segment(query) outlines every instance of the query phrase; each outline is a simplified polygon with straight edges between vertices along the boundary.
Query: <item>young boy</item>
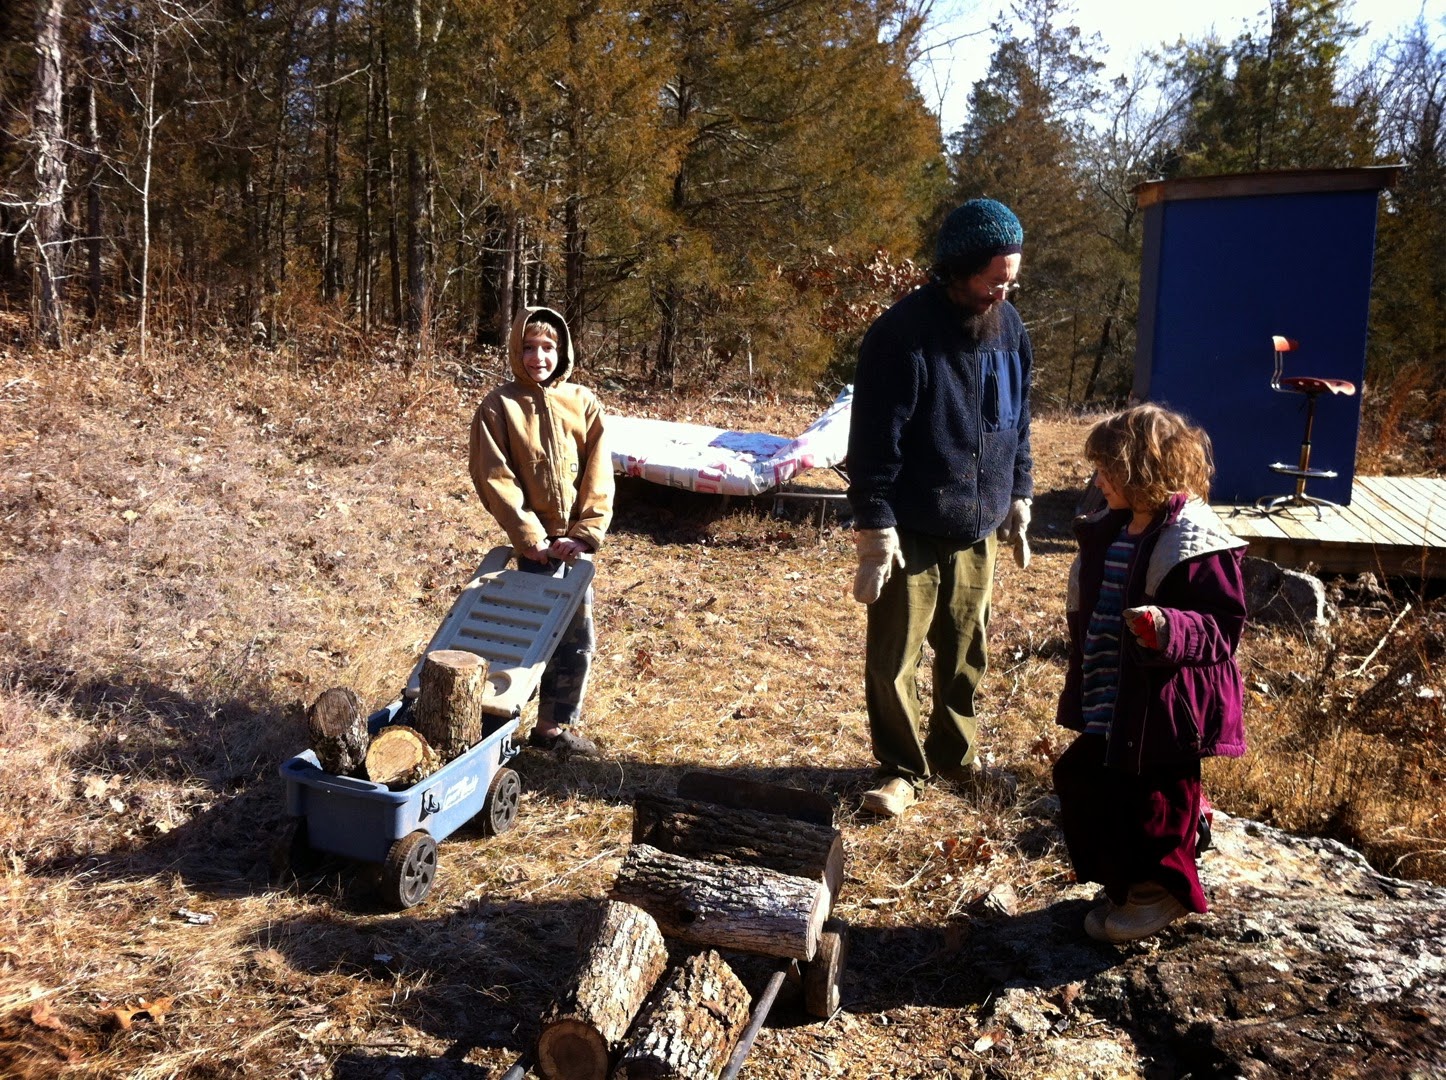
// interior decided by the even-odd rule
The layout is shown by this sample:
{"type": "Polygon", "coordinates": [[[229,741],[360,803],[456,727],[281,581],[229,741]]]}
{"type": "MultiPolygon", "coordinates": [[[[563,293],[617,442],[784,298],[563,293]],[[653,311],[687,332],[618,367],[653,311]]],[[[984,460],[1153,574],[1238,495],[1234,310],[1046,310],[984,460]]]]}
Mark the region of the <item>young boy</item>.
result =
{"type": "MultiPolygon", "coordinates": [[[[488,394],[474,416],[470,433],[469,468],[474,485],[486,509],[507,533],[521,569],[548,573],[553,562],[590,557],[601,545],[611,520],[614,484],[610,457],[603,443],[604,420],[600,404],[592,391],[568,381],[576,362],[572,339],[564,318],[553,309],[525,307],[515,320],[508,344],[514,379],[488,394]]],[[[530,745],[563,753],[594,754],[597,746],[576,731],[595,646],[591,587],[540,679],[537,721],[528,738],[530,745]]]]}

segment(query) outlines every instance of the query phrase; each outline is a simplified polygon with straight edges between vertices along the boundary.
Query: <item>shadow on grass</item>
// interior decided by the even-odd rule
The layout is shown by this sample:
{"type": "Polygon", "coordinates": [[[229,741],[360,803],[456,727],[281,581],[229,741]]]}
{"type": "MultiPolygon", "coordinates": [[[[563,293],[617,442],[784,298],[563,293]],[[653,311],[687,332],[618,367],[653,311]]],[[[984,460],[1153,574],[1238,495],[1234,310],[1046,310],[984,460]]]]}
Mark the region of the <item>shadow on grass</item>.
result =
{"type": "Polygon", "coordinates": [[[84,720],[90,739],[69,756],[83,797],[94,810],[83,833],[71,837],[73,847],[26,853],[28,871],[41,876],[82,873],[120,880],[171,872],[190,885],[220,895],[248,894],[266,886],[270,855],[269,843],[284,820],[284,789],[276,768],[285,757],[306,744],[304,721],[295,708],[260,693],[201,701],[157,682],[115,678],[77,681],[68,673],[27,667],[24,684],[84,720]],[[186,815],[182,824],[171,824],[176,809],[186,815]]]}

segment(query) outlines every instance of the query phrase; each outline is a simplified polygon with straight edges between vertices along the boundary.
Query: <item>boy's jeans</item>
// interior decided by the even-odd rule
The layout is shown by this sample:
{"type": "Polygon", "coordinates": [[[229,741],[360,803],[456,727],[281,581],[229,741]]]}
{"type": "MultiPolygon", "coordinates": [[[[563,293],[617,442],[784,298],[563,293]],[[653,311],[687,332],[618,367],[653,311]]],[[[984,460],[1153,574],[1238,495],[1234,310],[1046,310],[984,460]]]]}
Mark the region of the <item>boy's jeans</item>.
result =
{"type": "MultiPolygon", "coordinates": [[[[572,725],[579,722],[596,644],[595,627],[592,614],[593,590],[589,585],[578,608],[542,674],[538,694],[538,723],[545,728],[555,725],[572,725]]],[[[525,572],[551,574],[556,570],[556,563],[543,564],[519,557],[517,566],[525,572]]]]}

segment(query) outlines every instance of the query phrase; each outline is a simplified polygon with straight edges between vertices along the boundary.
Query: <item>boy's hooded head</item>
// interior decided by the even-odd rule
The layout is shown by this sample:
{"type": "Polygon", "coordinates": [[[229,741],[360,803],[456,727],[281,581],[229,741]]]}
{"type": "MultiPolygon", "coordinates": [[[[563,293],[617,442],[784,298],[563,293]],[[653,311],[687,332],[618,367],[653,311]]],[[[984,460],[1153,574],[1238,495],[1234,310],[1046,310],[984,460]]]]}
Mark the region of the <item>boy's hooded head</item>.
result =
{"type": "Polygon", "coordinates": [[[518,381],[539,386],[554,386],[566,380],[572,372],[575,361],[570,332],[561,314],[549,308],[522,308],[514,322],[509,341],[509,355],[514,376],[518,381]]]}

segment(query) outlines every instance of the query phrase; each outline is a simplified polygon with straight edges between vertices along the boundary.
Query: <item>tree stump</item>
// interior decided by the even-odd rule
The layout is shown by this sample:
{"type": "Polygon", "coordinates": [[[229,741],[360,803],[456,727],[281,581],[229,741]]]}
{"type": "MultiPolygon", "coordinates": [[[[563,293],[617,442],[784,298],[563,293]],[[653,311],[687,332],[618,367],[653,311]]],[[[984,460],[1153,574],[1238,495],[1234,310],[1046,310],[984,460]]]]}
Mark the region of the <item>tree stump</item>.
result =
{"type": "Polygon", "coordinates": [[[442,763],[423,735],[406,725],[389,725],[381,729],[368,748],[365,759],[367,777],[373,781],[394,788],[408,787],[438,769],[442,763]]]}
{"type": "Polygon", "coordinates": [[[579,932],[580,957],[573,979],[544,1016],[537,1046],[537,1070],[548,1080],[606,1080],[613,1053],[627,1031],[639,1009],[667,965],[667,951],[658,925],[647,912],[628,904],[605,900],[589,912],[579,932]]]}
{"type": "Polygon", "coordinates": [[[664,934],[690,944],[803,960],[812,960],[831,903],[828,888],[820,881],[787,875],[762,867],[737,864],[718,864],[666,853],[646,844],[632,844],[609,895],[650,911],[664,934]]]}
{"type": "Polygon", "coordinates": [[[350,687],[334,687],[323,692],[308,709],[306,714],[310,743],[322,769],[334,775],[357,775],[365,759],[370,736],[359,698],[350,687]]]}
{"type": "Polygon", "coordinates": [[[488,663],[485,658],[463,650],[447,649],[426,653],[419,677],[419,693],[414,710],[414,724],[444,761],[451,761],[482,739],[482,703],[490,688],[487,681],[488,663]]]}
{"type": "Polygon", "coordinates": [[[845,859],[842,836],[839,830],[776,814],[727,807],[653,794],[640,794],[635,799],[632,840],[669,853],[721,864],[735,863],[765,867],[791,876],[821,880],[828,886],[830,901],[836,897],[843,880],[845,859]]]}
{"type": "Polygon", "coordinates": [[[716,1080],[748,1025],[750,996],[734,972],[715,950],[693,954],[661,984],[660,992],[644,1008],[622,1052],[614,1080],[660,1080],[665,1077],[680,1080],[716,1080]]]}

